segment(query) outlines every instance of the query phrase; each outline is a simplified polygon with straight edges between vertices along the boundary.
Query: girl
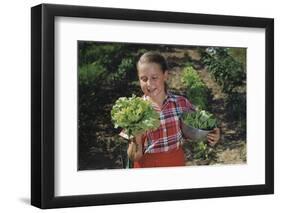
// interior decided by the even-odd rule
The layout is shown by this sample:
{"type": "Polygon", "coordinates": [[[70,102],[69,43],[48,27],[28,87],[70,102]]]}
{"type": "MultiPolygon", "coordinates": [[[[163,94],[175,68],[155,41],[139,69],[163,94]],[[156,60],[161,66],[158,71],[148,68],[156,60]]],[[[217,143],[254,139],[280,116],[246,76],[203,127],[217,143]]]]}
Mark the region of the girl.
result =
{"type": "MultiPolygon", "coordinates": [[[[180,126],[179,118],[183,112],[193,111],[194,109],[191,103],[184,97],[175,95],[168,92],[167,89],[166,82],[168,78],[167,64],[165,59],[161,54],[154,52],[147,52],[141,56],[137,64],[138,76],[141,89],[144,92],[143,99],[150,101],[155,110],[160,113],[160,127],[154,131],[148,131],[142,135],[137,135],[130,143],[127,150],[128,157],[134,162],[133,168],[155,167],[180,166],[185,166],[185,155],[182,146],[183,138],[180,126]]],[[[208,134],[208,142],[214,145],[218,142],[221,133],[217,127],[213,132],[208,134]]]]}

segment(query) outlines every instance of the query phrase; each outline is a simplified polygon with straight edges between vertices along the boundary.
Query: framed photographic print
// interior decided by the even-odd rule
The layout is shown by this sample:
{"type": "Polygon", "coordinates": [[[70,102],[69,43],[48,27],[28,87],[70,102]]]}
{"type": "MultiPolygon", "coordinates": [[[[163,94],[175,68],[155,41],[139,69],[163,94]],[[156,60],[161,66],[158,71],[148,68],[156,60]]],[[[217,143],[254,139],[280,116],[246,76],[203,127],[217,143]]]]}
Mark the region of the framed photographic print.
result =
{"type": "Polygon", "coordinates": [[[46,4],[42,4],[31,8],[31,98],[32,121],[31,148],[31,204],[40,208],[53,208],[145,202],[268,194],[274,194],[274,20],[269,18],[245,17],[172,12],[46,4]]]}

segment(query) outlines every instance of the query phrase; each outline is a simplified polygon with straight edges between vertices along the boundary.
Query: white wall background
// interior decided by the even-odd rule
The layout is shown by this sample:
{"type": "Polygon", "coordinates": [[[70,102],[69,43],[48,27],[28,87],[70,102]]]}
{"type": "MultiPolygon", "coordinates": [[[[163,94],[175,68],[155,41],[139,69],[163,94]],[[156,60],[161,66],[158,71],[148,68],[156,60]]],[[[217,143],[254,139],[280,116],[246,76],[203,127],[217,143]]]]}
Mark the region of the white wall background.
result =
{"type": "Polygon", "coordinates": [[[281,170],[280,166],[281,158],[280,142],[281,137],[278,133],[281,126],[280,121],[280,85],[281,76],[279,71],[281,67],[279,58],[281,51],[280,39],[281,35],[281,16],[277,1],[272,0],[262,1],[252,1],[238,0],[232,1],[214,0],[210,1],[206,0],[188,1],[184,0],[160,1],[135,1],[125,0],[121,1],[107,0],[62,0],[52,1],[46,0],[42,2],[36,0],[22,1],[13,0],[2,2],[0,9],[0,23],[1,29],[0,38],[0,92],[1,96],[0,117],[0,139],[1,143],[0,154],[1,171],[0,180],[0,212],[39,212],[40,210],[29,205],[30,199],[30,7],[42,3],[70,4],[77,5],[113,7],[139,9],[143,9],[186,12],[263,17],[275,18],[275,133],[275,195],[269,195],[228,198],[208,199],[163,202],[136,204],[131,204],[90,207],[49,210],[53,212],[110,212],[114,211],[118,212],[147,211],[153,210],[165,212],[175,211],[180,212],[252,212],[256,211],[265,212],[274,212],[281,207],[281,170]]]}

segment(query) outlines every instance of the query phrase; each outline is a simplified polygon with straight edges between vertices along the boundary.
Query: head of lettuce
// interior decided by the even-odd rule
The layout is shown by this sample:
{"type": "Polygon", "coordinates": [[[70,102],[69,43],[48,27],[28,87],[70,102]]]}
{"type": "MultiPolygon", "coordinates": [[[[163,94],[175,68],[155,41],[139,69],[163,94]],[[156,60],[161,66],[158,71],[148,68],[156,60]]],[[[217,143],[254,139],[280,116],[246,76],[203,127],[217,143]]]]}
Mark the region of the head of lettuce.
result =
{"type": "Polygon", "coordinates": [[[159,113],[155,111],[150,102],[143,99],[134,95],[128,98],[126,97],[122,97],[117,100],[111,111],[111,118],[115,128],[121,127],[123,130],[129,137],[144,133],[149,130],[153,130],[157,129],[160,125],[160,117],[159,113]]]}

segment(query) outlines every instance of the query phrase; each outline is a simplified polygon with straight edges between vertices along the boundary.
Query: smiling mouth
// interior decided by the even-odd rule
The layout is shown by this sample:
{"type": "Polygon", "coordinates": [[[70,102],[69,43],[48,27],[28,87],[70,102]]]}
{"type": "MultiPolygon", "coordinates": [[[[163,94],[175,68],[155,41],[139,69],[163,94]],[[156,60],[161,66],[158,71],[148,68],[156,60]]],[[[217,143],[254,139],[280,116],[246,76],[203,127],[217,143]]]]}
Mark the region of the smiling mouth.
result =
{"type": "Polygon", "coordinates": [[[148,92],[151,93],[155,91],[157,89],[147,89],[148,92]]]}

